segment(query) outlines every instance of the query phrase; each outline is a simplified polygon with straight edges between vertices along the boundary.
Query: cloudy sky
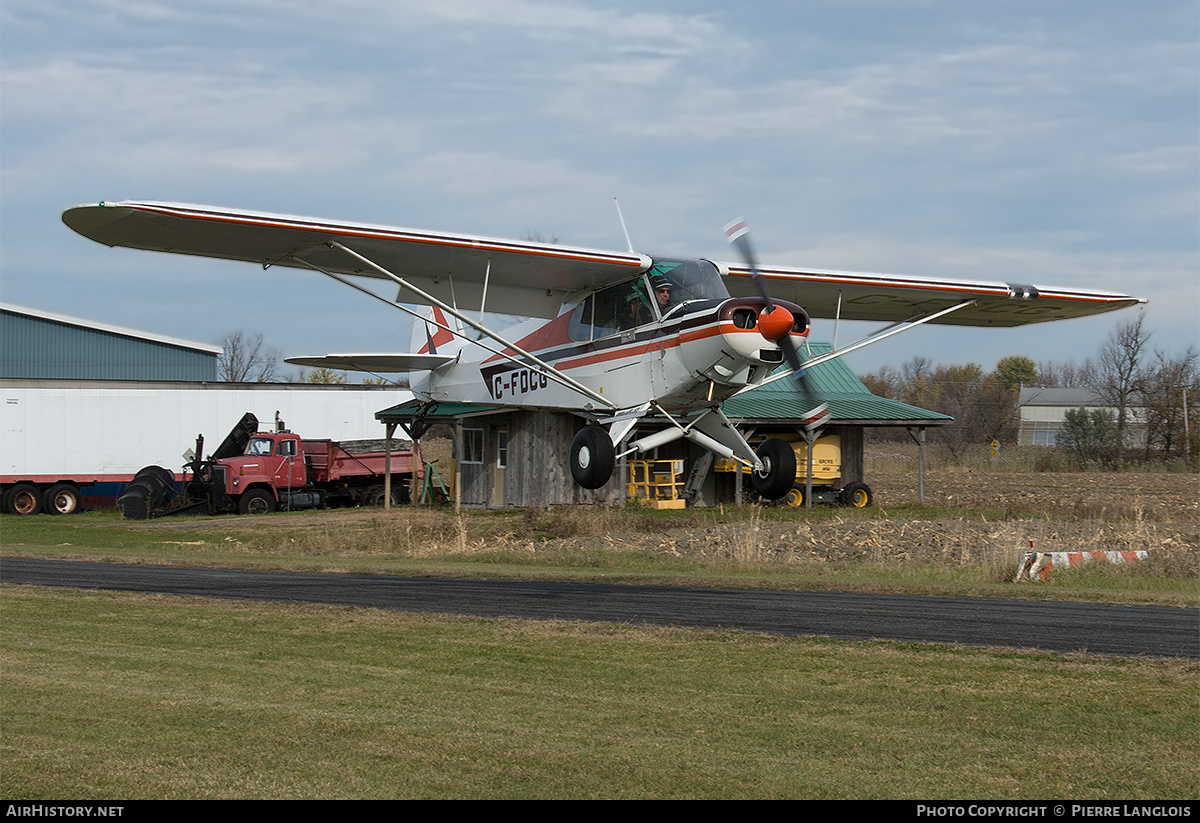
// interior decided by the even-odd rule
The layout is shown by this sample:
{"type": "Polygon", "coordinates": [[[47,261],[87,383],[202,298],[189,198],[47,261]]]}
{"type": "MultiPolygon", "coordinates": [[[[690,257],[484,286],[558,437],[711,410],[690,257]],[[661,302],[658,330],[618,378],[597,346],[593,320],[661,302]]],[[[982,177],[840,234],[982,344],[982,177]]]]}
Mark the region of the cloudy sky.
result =
{"type": "MultiPolygon", "coordinates": [[[[59,216],[70,205],[118,199],[168,200],[511,238],[533,236],[617,251],[626,246],[612,201],[618,197],[638,252],[733,259],[721,229],[732,217],[747,217],[763,260],[778,264],[1094,288],[1142,295],[1153,344],[1175,353],[1196,342],[1200,302],[1200,14],[1195,0],[1128,2],[911,0],[680,1],[352,0],[306,3],[277,0],[3,0],[0,17],[0,301],[217,345],[230,331],[260,332],[282,355],[404,350],[409,335],[402,315],[316,274],[106,248],[68,231],[59,216]]],[[[1077,362],[1092,356],[1126,312],[1014,330],[923,328],[848,358],[860,373],[923,355],[936,363],[977,362],[989,369],[1004,355],[1077,362]]],[[[842,324],[840,344],[874,327],[842,324]]],[[[814,336],[828,339],[833,323],[819,320],[814,336]]]]}

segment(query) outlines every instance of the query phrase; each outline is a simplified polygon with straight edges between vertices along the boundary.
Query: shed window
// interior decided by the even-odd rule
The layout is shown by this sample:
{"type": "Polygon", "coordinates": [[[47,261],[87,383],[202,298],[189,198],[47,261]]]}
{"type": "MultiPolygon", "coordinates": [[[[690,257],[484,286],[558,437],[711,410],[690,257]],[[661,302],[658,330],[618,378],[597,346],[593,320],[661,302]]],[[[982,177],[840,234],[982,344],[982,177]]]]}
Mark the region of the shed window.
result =
{"type": "Polygon", "coordinates": [[[463,428],[463,449],[462,464],[483,464],[483,451],[484,433],[482,428],[463,428]]]}

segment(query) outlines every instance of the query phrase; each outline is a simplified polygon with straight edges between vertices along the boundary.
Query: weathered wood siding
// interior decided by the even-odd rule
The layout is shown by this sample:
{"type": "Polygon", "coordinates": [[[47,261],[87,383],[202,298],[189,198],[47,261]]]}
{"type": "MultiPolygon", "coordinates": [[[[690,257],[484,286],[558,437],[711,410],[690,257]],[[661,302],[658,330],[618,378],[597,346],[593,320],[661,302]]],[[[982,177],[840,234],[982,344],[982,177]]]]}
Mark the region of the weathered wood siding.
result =
{"type": "Polygon", "coordinates": [[[624,486],[617,470],[606,486],[595,490],[583,489],[576,485],[571,476],[569,464],[570,445],[575,434],[585,425],[585,421],[570,413],[546,411],[526,411],[509,414],[509,463],[507,477],[508,504],[515,506],[537,506],[582,503],[617,504],[624,500],[624,486]]]}
{"type": "Polygon", "coordinates": [[[839,426],[828,429],[830,434],[839,434],[841,438],[841,483],[843,487],[850,483],[863,481],[864,449],[864,429],[860,426],[839,426]]]}
{"type": "MultiPolygon", "coordinates": [[[[569,461],[570,446],[575,433],[585,424],[582,419],[570,413],[546,411],[513,411],[470,420],[466,428],[483,428],[483,463],[459,463],[461,504],[468,506],[506,506],[519,507],[585,503],[617,504],[624,500],[624,485],[617,470],[608,484],[597,490],[582,489],[575,484],[570,474],[569,461]],[[507,427],[507,467],[504,471],[503,496],[495,494],[497,431],[507,427]]],[[[456,445],[457,454],[465,454],[462,439],[456,445]]]]}

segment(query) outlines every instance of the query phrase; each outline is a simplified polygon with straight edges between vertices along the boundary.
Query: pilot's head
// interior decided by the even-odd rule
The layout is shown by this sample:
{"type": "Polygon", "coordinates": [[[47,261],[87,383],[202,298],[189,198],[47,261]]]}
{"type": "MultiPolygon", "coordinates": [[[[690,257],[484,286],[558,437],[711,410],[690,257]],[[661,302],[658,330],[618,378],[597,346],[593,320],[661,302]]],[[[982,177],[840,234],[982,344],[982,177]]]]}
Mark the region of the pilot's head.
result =
{"type": "Polygon", "coordinates": [[[665,310],[670,302],[672,291],[671,284],[664,278],[660,276],[651,278],[651,284],[660,310],[665,310]]]}

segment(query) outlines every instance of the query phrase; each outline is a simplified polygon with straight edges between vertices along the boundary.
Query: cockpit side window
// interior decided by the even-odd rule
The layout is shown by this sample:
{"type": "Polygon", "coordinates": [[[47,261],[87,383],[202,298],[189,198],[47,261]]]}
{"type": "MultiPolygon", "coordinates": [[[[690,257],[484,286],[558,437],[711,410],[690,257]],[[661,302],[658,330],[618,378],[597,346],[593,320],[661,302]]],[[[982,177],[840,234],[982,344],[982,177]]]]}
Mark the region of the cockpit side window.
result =
{"type": "Polygon", "coordinates": [[[685,260],[657,259],[646,274],[594,292],[575,307],[568,325],[569,337],[575,341],[584,342],[631,329],[653,322],[682,304],[700,300],[725,300],[730,296],[715,265],[705,260],[685,260]]]}
{"type": "Polygon", "coordinates": [[[571,340],[581,342],[591,341],[592,337],[594,306],[593,296],[588,296],[584,301],[577,305],[573,312],[568,325],[568,333],[571,340]]]}
{"type": "Polygon", "coordinates": [[[656,319],[645,275],[596,291],[576,307],[569,322],[568,331],[572,340],[585,341],[632,329],[656,319]]]}

